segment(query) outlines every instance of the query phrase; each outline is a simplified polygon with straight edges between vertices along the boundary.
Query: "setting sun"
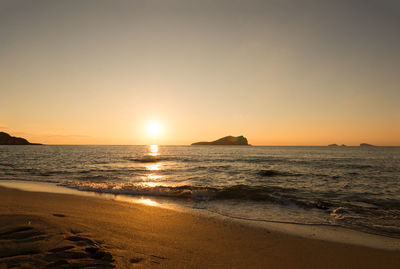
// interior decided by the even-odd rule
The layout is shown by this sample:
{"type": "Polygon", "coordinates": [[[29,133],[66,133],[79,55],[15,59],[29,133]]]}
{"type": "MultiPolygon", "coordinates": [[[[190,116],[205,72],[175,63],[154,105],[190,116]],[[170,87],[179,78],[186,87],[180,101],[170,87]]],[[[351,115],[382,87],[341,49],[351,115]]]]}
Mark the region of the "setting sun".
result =
{"type": "Polygon", "coordinates": [[[147,130],[149,135],[153,137],[156,137],[160,135],[162,131],[162,126],[157,122],[152,122],[148,125],[147,130]]]}

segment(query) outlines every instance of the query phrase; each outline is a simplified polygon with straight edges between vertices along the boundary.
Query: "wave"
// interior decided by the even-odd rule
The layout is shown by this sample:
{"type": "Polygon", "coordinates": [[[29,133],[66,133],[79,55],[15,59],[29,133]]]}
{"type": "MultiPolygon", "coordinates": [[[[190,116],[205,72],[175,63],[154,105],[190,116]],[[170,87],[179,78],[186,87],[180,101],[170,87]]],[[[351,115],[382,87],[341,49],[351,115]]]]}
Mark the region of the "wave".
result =
{"type": "Polygon", "coordinates": [[[103,193],[118,194],[138,196],[138,195],[168,197],[189,199],[195,201],[226,200],[235,200],[254,201],[275,203],[284,205],[293,204],[303,207],[325,209],[329,203],[324,203],[324,208],[318,200],[314,202],[296,197],[297,190],[293,188],[269,187],[257,187],[245,185],[237,185],[225,187],[206,187],[185,185],[181,186],[157,186],[151,187],[147,186],[142,183],[101,182],[77,181],[66,181],[58,184],[58,185],[83,191],[103,193]]]}
{"type": "Polygon", "coordinates": [[[90,175],[88,176],[83,176],[77,177],[81,180],[99,181],[110,180],[114,179],[112,178],[120,179],[114,175],[113,177],[104,175],[90,175]]]}
{"type": "Polygon", "coordinates": [[[15,165],[11,163],[6,163],[0,162],[0,166],[13,168],[14,166],[15,168],[15,165]]]}
{"type": "Polygon", "coordinates": [[[128,157],[124,158],[125,160],[134,162],[145,163],[151,163],[165,161],[172,161],[173,159],[168,157],[154,156],[149,155],[139,158],[128,157]]]}
{"type": "Polygon", "coordinates": [[[336,221],[332,222],[325,222],[321,220],[317,221],[288,221],[276,219],[256,218],[238,216],[214,210],[208,209],[204,209],[210,212],[216,214],[229,218],[242,220],[249,221],[272,223],[289,224],[309,226],[339,227],[350,229],[356,231],[361,231],[365,233],[376,235],[384,236],[392,238],[400,238],[400,229],[398,226],[382,225],[376,225],[370,226],[365,223],[354,223],[345,221],[346,218],[342,215],[344,212],[351,213],[342,208],[339,208],[333,211],[335,212],[330,214],[336,221]],[[338,211],[343,211],[342,214],[336,215],[338,211]]]}
{"type": "Polygon", "coordinates": [[[88,191],[101,193],[120,194],[138,196],[154,196],[189,199],[195,201],[228,200],[235,200],[272,203],[283,205],[295,205],[304,208],[328,211],[341,207],[346,207],[357,213],[364,214],[375,210],[386,209],[389,205],[393,211],[395,210],[394,214],[400,216],[400,204],[398,200],[379,199],[369,200],[360,195],[347,196],[344,202],[337,200],[335,196],[330,197],[329,193],[319,192],[305,192],[294,188],[275,186],[259,186],[237,185],[222,187],[212,187],[185,185],[179,186],[166,186],[162,185],[156,186],[149,186],[140,182],[102,181],[99,177],[100,181],[68,181],[60,182],[59,185],[84,191],[88,191]]]}
{"type": "Polygon", "coordinates": [[[280,171],[274,170],[262,170],[256,173],[259,175],[265,177],[285,176],[291,176],[296,177],[303,176],[303,174],[297,173],[292,173],[280,171]]]}
{"type": "MultiPolygon", "coordinates": [[[[344,164],[343,163],[342,168],[353,169],[358,169],[360,170],[365,169],[369,169],[374,167],[374,166],[366,164],[344,164]]],[[[338,164],[337,166],[339,166],[338,164]]]]}

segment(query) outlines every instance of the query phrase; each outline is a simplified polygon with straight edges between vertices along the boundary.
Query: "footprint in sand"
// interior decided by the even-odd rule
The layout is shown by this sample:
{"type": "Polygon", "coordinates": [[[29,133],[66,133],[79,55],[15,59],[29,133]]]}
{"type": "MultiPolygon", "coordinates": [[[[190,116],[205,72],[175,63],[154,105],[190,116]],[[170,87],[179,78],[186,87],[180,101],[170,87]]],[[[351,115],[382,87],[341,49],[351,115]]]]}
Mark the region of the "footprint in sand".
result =
{"type": "MultiPolygon", "coordinates": [[[[13,228],[6,225],[0,228],[0,269],[7,268],[115,268],[114,261],[112,254],[104,250],[104,247],[98,242],[92,239],[87,236],[70,234],[64,235],[60,232],[54,232],[54,227],[47,227],[42,223],[36,226],[34,224],[26,226],[23,225],[15,227],[15,220],[13,228]]],[[[18,216],[16,221],[21,218],[21,223],[28,223],[24,217],[18,216]]],[[[33,224],[39,221],[32,221],[33,224]]]]}

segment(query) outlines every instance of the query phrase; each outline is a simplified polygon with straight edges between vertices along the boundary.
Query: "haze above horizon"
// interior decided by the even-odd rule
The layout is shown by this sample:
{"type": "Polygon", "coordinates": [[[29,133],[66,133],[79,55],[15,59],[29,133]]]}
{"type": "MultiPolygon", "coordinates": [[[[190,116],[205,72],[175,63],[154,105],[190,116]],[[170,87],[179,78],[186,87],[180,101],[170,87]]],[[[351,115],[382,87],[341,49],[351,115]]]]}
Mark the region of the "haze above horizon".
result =
{"type": "Polygon", "coordinates": [[[375,1],[281,0],[218,1],[170,0],[126,1],[121,0],[51,1],[47,0],[29,1],[0,0],[0,130],[36,142],[47,144],[140,144],[182,145],[200,141],[211,141],[227,135],[245,135],[253,145],[327,145],[333,143],[351,145],[366,143],[378,145],[400,145],[400,2],[392,0],[375,1]]]}

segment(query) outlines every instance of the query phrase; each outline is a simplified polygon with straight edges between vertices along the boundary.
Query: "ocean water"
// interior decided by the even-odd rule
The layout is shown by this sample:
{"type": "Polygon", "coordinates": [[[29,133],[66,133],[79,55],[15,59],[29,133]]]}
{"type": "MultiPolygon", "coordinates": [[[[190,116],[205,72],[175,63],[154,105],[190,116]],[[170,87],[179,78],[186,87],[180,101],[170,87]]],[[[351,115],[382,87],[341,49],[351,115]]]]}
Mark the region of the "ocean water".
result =
{"type": "Polygon", "coordinates": [[[74,189],[101,193],[122,194],[151,199],[162,199],[191,208],[207,211],[238,219],[317,225],[333,225],[396,238],[400,238],[400,147],[278,147],[238,146],[0,146],[0,180],[23,180],[49,182],[74,189]]]}

